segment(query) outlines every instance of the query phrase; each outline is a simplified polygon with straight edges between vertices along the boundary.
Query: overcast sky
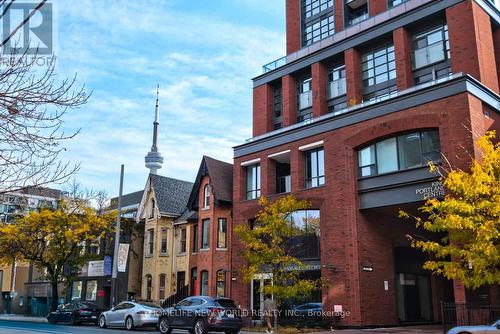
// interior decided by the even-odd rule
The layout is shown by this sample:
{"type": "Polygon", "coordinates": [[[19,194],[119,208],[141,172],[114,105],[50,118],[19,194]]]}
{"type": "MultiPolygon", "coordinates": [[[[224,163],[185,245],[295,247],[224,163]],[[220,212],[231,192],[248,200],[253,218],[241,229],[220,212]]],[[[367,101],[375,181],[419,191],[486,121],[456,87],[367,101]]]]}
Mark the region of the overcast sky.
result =
{"type": "Polygon", "coordinates": [[[88,104],[81,108],[68,113],[65,124],[66,130],[81,128],[81,133],[72,141],[67,143],[68,151],[62,158],[81,163],[81,169],[75,178],[87,188],[104,189],[111,195],[117,195],[120,163],[125,163],[125,193],[143,189],[148,171],[144,166],[144,157],[151,145],[156,83],[160,83],[160,121],[159,148],[165,159],[161,175],[193,181],[203,154],[227,161],[232,162],[232,146],[239,144],[251,136],[251,116],[252,78],[261,73],[261,65],[285,55],[285,15],[284,0],[199,0],[115,1],[107,0],[69,1],[57,1],[57,71],[60,79],[77,73],[79,82],[93,92],[88,104]]]}

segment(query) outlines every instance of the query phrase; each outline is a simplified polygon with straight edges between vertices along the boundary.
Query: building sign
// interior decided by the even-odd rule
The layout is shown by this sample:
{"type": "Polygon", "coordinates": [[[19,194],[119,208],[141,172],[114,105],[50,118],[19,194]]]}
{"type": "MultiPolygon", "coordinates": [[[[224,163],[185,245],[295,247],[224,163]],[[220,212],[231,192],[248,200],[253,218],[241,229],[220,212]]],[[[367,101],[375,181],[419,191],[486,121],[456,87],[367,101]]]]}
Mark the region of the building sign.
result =
{"type": "Polygon", "coordinates": [[[104,259],[104,276],[108,276],[112,275],[112,257],[110,256],[105,256],[104,259]]]}
{"type": "Polygon", "coordinates": [[[443,183],[440,181],[434,181],[436,182],[432,182],[430,186],[415,189],[415,195],[419,196],[420,197],[424,200],[430,199],[433,198],[437,198],[444,197],[445,193],[445,189],[443,183]]]}
{"type": "Polygon", "coordinates": [[[334,312],[337,313],[342,313],[343,309],[342,305],[334,305],[334,312]]]}
{"type": "Polygon", "coordinates": [[[129,244],[121,243],[119,244],[118,257],[117,264],[118,272],[126,272],[126,268],[127,264],[129,249],[129,244]]]}
{"type": "Polygon", "coordinates": [[[369,266],[363,266],[362,269],[362,271],[367,272],[373,272],[374,268],[373,270],[373,267],[369,266]]]}
{"type": "Polygon", "coordinates": [[[98,276],[104,276],[104,261],[102,260],[100,261],[89,261],[88,264],[88,271],[87,276],[91,277],[98,276]]]}

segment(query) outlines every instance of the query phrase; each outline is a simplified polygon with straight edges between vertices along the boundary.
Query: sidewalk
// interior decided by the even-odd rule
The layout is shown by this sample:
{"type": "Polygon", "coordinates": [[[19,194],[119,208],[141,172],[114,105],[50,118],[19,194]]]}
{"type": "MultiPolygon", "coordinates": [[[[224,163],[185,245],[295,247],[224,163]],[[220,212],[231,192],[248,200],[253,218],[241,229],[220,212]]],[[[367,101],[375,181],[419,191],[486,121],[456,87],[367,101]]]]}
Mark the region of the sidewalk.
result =
{"type": "Polygon", "coordinates": [[[0,320],[17,321],[31,322],[42,323],[47,323],[47,319],[44,317],[38,317],[28,316],[13,314],[0,314],[0,320]]]}
{"type": "MultiPolygon", "coordinates": [[[[320,331],[307,334],[330,334],[334,333],[343,334],[443,334],[443,330],[442,326],[438,325],[427,325],[425,326],[415,326],[397,327],[381,328],[359,329],[340,329],[332,331],[320,331]]],[[[264,333],[246,331],[242,334],[264,334],[264,333]]],[[[276,333],[279,334],[279,331],[276,333]]]]}

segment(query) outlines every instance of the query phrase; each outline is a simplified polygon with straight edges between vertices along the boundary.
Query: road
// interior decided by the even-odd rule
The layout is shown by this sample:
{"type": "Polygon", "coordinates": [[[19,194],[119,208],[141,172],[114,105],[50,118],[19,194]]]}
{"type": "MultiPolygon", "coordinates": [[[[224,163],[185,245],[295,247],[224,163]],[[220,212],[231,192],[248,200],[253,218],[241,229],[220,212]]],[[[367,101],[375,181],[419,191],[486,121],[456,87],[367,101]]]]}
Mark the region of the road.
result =
{"type": "MultiPolygon", "coordinates": [[[[63,325],[53,325],[46,323],[39,323],[15,321],[10,321],[0,320],[0,334],[74,334],[121,334],[130,333],[130,331],[119,329],[100,329],[99,327],[90,325],[71,326],[63,325]]],[[[132,332],[145,334],[152,333],[160,333],[153,329],[140,329],[132,332]]],[[[185,332],[179,331],[179,334],[185,332]]]]}

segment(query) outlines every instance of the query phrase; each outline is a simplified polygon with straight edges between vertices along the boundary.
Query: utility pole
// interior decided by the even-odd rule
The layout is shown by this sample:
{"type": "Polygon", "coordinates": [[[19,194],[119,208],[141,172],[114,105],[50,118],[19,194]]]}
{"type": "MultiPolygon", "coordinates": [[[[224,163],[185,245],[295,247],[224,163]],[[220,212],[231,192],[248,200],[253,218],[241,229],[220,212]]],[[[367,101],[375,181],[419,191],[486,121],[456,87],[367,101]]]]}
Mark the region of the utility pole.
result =
{"type": "Polygon", "coordinates": [[[117,216],[117,220],[115,234],[115,239],[113,260],[112,275],[111,300],[111,305],[113,308],[116,304],[117,294],[117,285],[118,263],[118,256],[120,240],[120,232],[122,204],[123,183],[124,173],[124,164],[121,165],[119,190],[118,205],[117,209],[118,211],[117,216]]]}

